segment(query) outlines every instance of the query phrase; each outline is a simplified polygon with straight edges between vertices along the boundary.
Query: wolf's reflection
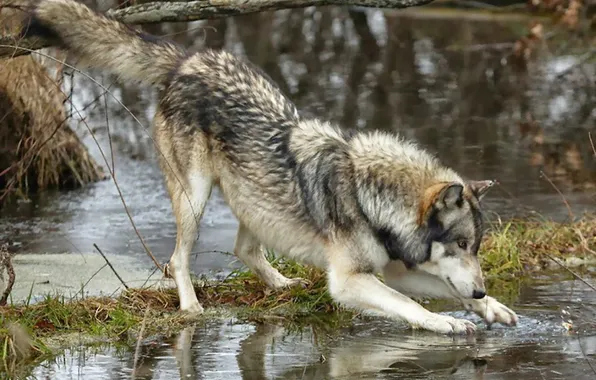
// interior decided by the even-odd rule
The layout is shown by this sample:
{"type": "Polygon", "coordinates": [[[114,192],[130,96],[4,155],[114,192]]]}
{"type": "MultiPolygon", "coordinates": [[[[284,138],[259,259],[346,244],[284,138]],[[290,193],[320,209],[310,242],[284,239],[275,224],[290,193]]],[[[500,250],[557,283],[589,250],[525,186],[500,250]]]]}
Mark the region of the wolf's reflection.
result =
{"type": "Polygon", "coordinates": [[[173,347],[174,354],[180,373],[180,379],[196,379],[198,378],[196,369],[193,360],[193,339],[195,332],[196,326],[193,325],[186,328],[180,332],[173,347]]]}
{"type": "MultiPolygon", "coordinates": [[[[291,342],[283,342],[284,348],[280,350],[281,341],[287,333],[284,327],[274,324],[258,324],[255,331],[240,342],[236,358],[239,371],[230,371],[238,373],[240,378],[255,380],[274,378],[291,379],[354,378],[365,376],[401,375],[407,378],[425,377],[430,374],[451,376],[456,378],[475,379],[482,379],[488,363],[482,357],[504,348],[483,341],[481,348],[475,347],[475,337],[452,337],[421,333],[406,333],[387,337],[373,336],[350,336],[339,339],[333,339],[328,345],[319,347],[314,342],[312,335],[306,333],[294,347],[291,342]],[[285,361],[285,365],[273,366],[267,363],[268,356],[273,354],[285,361]]],[[[193,379],[202,377],[200,360],[192,359],[198,352],[192,343],[196,327],[188,327],[179,335],[173,348],[181,378],[193,379]]]]}

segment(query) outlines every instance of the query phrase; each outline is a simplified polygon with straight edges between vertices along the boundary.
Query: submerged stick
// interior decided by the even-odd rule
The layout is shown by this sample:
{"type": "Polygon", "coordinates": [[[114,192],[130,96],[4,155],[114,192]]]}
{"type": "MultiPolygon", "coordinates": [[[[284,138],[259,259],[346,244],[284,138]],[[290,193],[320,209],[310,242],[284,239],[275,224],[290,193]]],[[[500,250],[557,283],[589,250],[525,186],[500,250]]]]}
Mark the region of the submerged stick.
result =
{"type": "Polygon", "coordinates": [[[99,252],[118,279],[119,279],[124,287],[128,290],[129,288],[124,281],[120,276],[112,265],[104,254],[96,244],[94,243],[93,245],[95,249],[99,252]]]}
{"type": "Polygon", "coordinates": [[[569,203],[565,197],[564,195],[550,178],[541,169],[540,173],[550,184],[560,196],[563,202],[567,209],[569,216],[570,221],[573,221],[574,217],[574,214],[569,203]]]}

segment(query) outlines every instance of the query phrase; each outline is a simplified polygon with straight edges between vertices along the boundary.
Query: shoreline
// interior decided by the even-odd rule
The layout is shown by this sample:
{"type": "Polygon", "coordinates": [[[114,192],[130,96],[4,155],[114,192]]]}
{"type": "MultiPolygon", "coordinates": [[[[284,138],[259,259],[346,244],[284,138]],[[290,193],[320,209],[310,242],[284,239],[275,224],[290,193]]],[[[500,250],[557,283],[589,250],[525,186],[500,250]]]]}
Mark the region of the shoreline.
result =
{"type": "MultiPolygon", "coordinates": [[[[306,278],[311,282],[304,288],[294,288],[275,292],[267,289],[256,276],[244,269],[237,270],[222,280],[212,280],[205,277],[195,278],[195,291],[206,312],[197,318],[189,319],[177,310],[178,298],[171,281],[162,282],[163,288],[156,288],[162,273],[145,276],[151,271],[135,264],[136,259],[110,255],[109,259],[127,269],[119,274],[132,286],[116,296],[81,296],[81,292],[76,292],[74,297],[62,294],[44,295],[35,303],[16,302],[0,308],[0,348],[0,362],[20,362],[27,363],[51,356],[73,344],[72,336],[76,336],[76,341],[88,345],[119,342],[135,343],[144,320],[149,321],[142,337],[170,336],[190,324],[230,318],[253,322],[274,319],[299,326],[324,318],[323,323],[335,329],[348,325],[358,315],[337,306],[326,292],[326,280],[323,271],[276,258],[271,254],[267,257],[285,276],[306,278]],[[16,347],[27,347],[22,353],[16,347]]],[[[565,272],[561,267],[587,269],[581,275],[593,276],[596,265],[596,215],[588,216],[569,224],[533,220],[515,221],[492,226],[481,246],[480,258],[489,291],[496,295],[502,292],[504,304],[514,302],[506,294],[517,293],[512,287],[519,286],[520,281],[533,275],[565,272]]],[[[88,285],[96,281],[102,284],[104,293],[121,285],[116,276],[105,267],[88,285]]],[[[103,265],[99,256],[70,254],[71,271],[85,259],[92,266],[86,270],[92,272],[103,265]]],[[[14,258],[15,267],[36,259],[50,261],[64,258],[51,255],[21,255],[14,258]]],[[[25,287],[14,285],[21,298],[25,287]]]]}

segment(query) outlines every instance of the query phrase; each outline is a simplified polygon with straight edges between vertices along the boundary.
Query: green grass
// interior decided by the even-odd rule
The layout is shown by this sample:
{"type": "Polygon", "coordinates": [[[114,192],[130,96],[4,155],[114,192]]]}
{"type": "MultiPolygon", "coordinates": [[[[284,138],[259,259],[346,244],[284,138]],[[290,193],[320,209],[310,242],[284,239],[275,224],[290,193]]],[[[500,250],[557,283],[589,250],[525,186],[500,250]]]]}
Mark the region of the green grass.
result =
{"type": "Polygon", "coordinates": [[[558,223],[543,220],[527,221],[513,221],[500,225],[493,226],[486,236],[479,253],[482,267],[486,277],[491,278],[497,277],[504,278],[522,275],[557,265],[552,261],[554,259],[564,263],[567,258],[581,258],[596,259],[596,216],[587,216],[573,223],[558,223]]]}
{"type": "MultiPolygon", "coordinates": [[[[61,338],[73,332],[103,341],[130,343],[134,341],[143,319],[148,318],[143,336],[172,335],[189,322],[177,310],[179,303],[175,289],[158,290],[148,289],[129,289],[116,298],[89,298],[72,301],[60,296],[49,296],[35,304],[10,305],[0,308],[0,367],[13,368],[17,361],[43,357],[51,351],[51,347],[68,345],[68,339],[61,342],[61,338]],[[17,347],[28,347],[28,355],[19,355],[17,347]],[[22,329],[21,333],[15,333],[15,329],[22,329]]],[[[318,322],[332,329],[348,325],[355,315],[337,305],[327,292],[325,275],[323,271],[268,254],[268,259],[287,277],[308,279],[306,287],[296,287],[275,291],[269,290],[251,271],[237,270],[222,281],[200,281],[195,290],[200,301],[206,310],[203,320],[229,315],[245,320],[258,321],[274,318],[296,326],[318,322]]],[[[490,293],[501,296],[505,302],[515,300],[521,278],[546,267],[552,266],[552,258],[563,261],[571,257],[585,257],[596,259],[596,217],[588,217],[571,224],[561,224],[545,221],[515,221],[492,227],[481,247],[480,257],[490,293]]]]}

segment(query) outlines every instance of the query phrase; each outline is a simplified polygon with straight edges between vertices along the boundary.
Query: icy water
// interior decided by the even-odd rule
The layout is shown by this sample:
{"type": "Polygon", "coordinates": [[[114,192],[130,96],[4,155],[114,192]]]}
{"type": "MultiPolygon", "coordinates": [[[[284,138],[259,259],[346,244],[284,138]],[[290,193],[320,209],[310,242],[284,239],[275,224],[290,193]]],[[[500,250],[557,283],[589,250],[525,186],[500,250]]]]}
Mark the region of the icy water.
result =
{"type": "Polygon", "coordinates": [[[134,372],[136,379],[382,379],[444,378],[459,379],[592,379],[596,376],[589,365],[596,366],[596,293],[577,280],[545,278],[532,280],[514,291],[513,307],[520,316],[520,323],[515,329],[496,325],[490,331],[475,317],[459,311],[448,312],[455,316],[469,318],[479,325],[478,333],[473,337],[449,337],[426,332],[413,332],[396,323],[378,319],[356,320],[351,327],[338,331],[326,331],[319,326],[288,329],[276,324],[245,324],[232,320],[191,326],[170,340],[146,340],[138,352],[137,367],[134,367],[135,347],[87,350],[74,347],[55,359],[44,362],[31,372],[32,378],[71,379],[129,379],[134,372]],[[569,320],[577,331],[568,331],[561,324],[569,320]]]}

